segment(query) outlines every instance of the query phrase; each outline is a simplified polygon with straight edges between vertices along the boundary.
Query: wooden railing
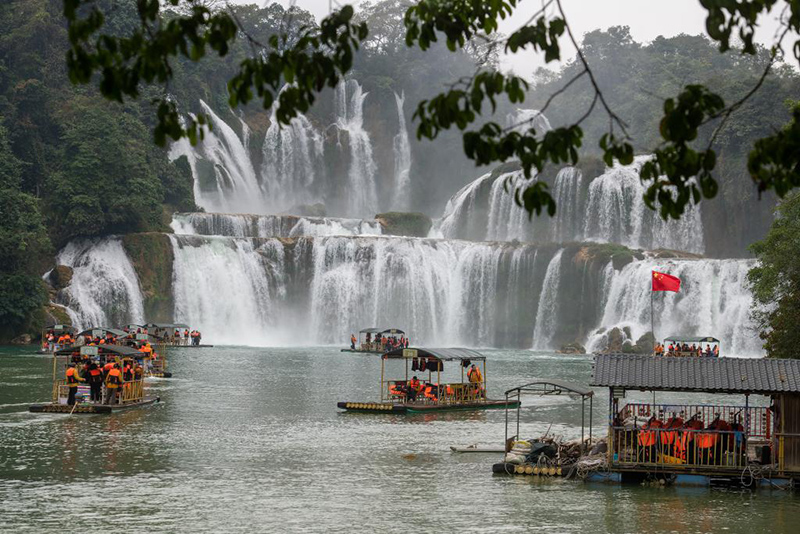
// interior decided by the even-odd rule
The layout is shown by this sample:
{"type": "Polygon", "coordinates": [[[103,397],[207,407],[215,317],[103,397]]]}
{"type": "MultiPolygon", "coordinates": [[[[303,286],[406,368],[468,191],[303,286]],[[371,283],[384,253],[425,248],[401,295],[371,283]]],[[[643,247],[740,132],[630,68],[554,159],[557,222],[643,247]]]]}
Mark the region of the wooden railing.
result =
{"type": "MultiPolygon", "coordinates": [[[[460,383],[442,384],[438,386],[433,385],[431,396],[426,396],[425,392],[427,387],[432,384],[420,382],[420,387],[414,402],[433,404],[458,404],[470,402],[479,402],[485,399],[485,388],[483,383],[460,383]]],[[[384,393],[384,398],[388,400],[405,400],[407,396],[404,391],[407,386],[406,381],[401,381],[387,381],[384,393]]]]}

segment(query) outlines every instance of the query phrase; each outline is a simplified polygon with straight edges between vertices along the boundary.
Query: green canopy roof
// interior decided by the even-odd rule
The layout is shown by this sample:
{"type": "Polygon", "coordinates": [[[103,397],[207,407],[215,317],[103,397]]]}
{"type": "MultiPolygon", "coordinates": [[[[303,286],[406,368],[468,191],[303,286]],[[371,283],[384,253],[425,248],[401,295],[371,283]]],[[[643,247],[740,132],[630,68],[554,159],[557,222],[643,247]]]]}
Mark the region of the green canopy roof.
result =
{"type": "Polygon", "coordinates": [[[92,327],[81,332],[77,335],[81,336],[89,334],[93,331],[97,330],[101,331],[105,334],[106,333],[110,333],[117,337],[122,336],[126,336],[129,334],[121,330],[112,328],[102,327],[92,327]]]}
{"type": "MultiPolygon", "coordinates": [[[[137,357],[143,355],[139,351],[130,347],[118,345],[105,344],[101,345],[96,345],[98,352],[103,354],[110,353],[125,357],[128,356],[132,357],[137,355],[137,357]]],[[[79,352],[81,347],[76,347],[63,348],[55,353],[58,355],[70,355],[75,352],[79,352]]]]}
{"type": "Polygon", "coordinates": [[[719,343],[720,341],[714,337],[708,336],[703,337],[681,336],[669,336],[665,338],[665,341],[673,341],[691,343],[719,343]]]}
{"type": "Polygon", "coordinates": [[[477,351],[472,349],[460,348],[418,348],[398,348],[387,352],[383,354],[383,358],[388,359],[396,359],[420,357],[435,358],[444,361],[461,361],[465,360],[476,361],[485,361],[486,357],[477,351]]]}

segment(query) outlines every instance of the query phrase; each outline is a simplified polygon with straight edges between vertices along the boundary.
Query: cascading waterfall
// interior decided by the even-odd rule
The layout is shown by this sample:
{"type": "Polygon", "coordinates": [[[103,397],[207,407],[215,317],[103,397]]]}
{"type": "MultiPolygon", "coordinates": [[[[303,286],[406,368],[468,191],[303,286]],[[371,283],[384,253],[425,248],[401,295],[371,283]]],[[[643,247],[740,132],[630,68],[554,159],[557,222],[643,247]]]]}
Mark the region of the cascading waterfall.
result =
{"type": "Polygon", "coordinates": [[[395,136],[393,144],[394,152],[394,166],[395,188],[392,205],[394,209],[401,210],[409,210],[411,203],[411,184],[410,180],[411,160],[411,152],[404,111],[404,105],[405,97],[404,93],[398,95],[395,93],[398,114],[399,128],[399,133],[395,136]]]}
{"type": "Polygon", "coordinates": [[[361,85],[355,79],[339,82],[336,88],[336,109],[337,117],[336,124],[340,135],[345,132],[349,147],[350,157],[347,185],[347,204],[351,215],[369,215],[376,213],[377,203],[377,193],[375,181],[375,176],[377,168],[373,158],[372,145],[369,135],[364,129],[363,122],[363,107],[367,94],[363,92],[361,85]]]}
{"type": "Polygon", "coordinates": [[[73,241],[63,248],[56,258],[57,264],[69,267],[74,271],[70,285],[57,293],[55,302],[65,306],[74,326],[80,329],[96,326],[113,326],[131,323],[141,323],[144,319],[143,297],[136,273],[118,237],[109,237],[101,239],[73,241]]]}
{"type": "MultiPolygon", "coordinates": [[[[583,328],[589,329],[588,348],[600,349],[607,328],[628,326],[633,341],[649,329],[650,270],[658,269],[681,277],[682,292],[656,294],[656,330],[659,335],[714,335],[721,339],[728,355],[760,355],[760,343],[749,315],[751,300],[745,275],[753,263],[745,260],[636,260],[617,272],[610,263],[591,266],[583,245],[569,245],[558,250],[548,245],[364,236],[337,236],[282,238],[234,237],[170,234],[173,251],[173,319],[201,330],[208,343],[259,345],[341,343],[361,327],[386,324],[406,329],[417,344],[551,348],[566,341],[578,341],[583,328]]],[[[147,320],[136,273],[118,237],[70,243],[58,256],[59,263],[74,268],[72,283],[57,294],[55,301],[66,306],[77,326],[119,325],[147,320]]],[[[217,223],[217,228],[242,234],[240,227],[217,223]]],[[[244,226],[251,229],[258,225],[250,220],[244,226]]]]}
{"type": "Polygon", "coordinates": [[[469,221],[475,221],[474,213],[476,206],[476,199],[479,191],[492,180],[492,173],[487,173],[476,180],[466,185],[448,200],[442,217],[434,230],[444,238],[464,238],[465,229],[469,221]]]}
{"type": "Polygon", "coordinates": [[[561,279],[561,264],[563,249],[561,249],[552,258],[547,268],[538,307],[533,337],[533,349],[542,350],[552,348],[553,331],[557,323],[558,318],[559,290],[561,279]]]}
{"type": "Polygon", "coordinates": [[[599,328],[589,337],[588,348],[592,350],[603,350],[604,329],[629,326],[633,343],[650,328],[650,298],[653,297],[656,337],[663,338],[669,335],[711,335],[721,340],[723,350],[727,355],[749,356],[762,354],[761,343],[750,315],[752,296],[748,289],[747,272],[755,263],[750,260],[644,260],[629,264],[619,272],[612,271],[599,328]],[[654,269],[681,278],[681,292],[650,292],[651,273],[654,269]]]}
{"type": "Polygon", "coordinates": [[[654,211],[648,209],[644,203],[643,196],[645,189],[639,177],[640,168],[652,156],[638,156],[630,166],[616,165],[591,182],[589,188],[583,239],[619,243],[636,248],[662,248],[682,250],[701,254],[705,249],[702,223],[699,206],[690,206],[680,220],[665,221],[654,211]]]}
{"type": "Polygon", "coordinates": [[[200,103],[205,114],[209,117],[213,130],[205,132],[204,139],[198,143],[195,158],[195,169],[200,175],[195,178],[199,183],[199,194],[195,198],[195,203],[209,211],[244,212],[262,213],[266,210],[265,199],[248,152],[243,141],[232,128],[213,111],[202,99],[200,103]],[[200,161],[207,162],[207,170],[203,174],[200,161]]]}
{"type": "Polygon", "coordinates": [[[381,235],[382,231],[381,224],[374,220],[290,216],[286,215],[263,215],[208,213],[175,213],[170,226],[175,234],[265,238],[278,237],[287,238],[291,237],[339,235],[344,236],[367,235],[381,235]]]}
{"type": "Polygon", "coordinates": [[[176,321],[186,323],[203,332],[206,339],[218,343],[237,345],[265,345],[286,343],[278,334],[282,331],[275,327],[281,323],[277,318],[285,292],[284,246],[277,239],[260,242],[250,240],[170,235],[174,256],[173,278],[174,316],[176,321]]]}
{"type": "Polygon", "coordinates": [[[301,114],[291,120],[289,125],[281,125],[276,118],[278,102],[276,101],[271,110],[270,125],[266,133],[262,149],[263,161],[261,168],[261,180],[270,196],[271,204],[274,210],[289,209],[294,206],[319,201],[319,196],[313,193],[321,187],[315,182],[323,164],[324,147],[322,134],[316,130],[307,117],[301,114]]]}
{"type": "Polygon", "coordinates": [[[526,179],[522,170],[500,175],[492,184],[489,199],[489,209],[487,235],[488,240],[510,241],[515,240],[529,240],[530,230],[530,221],[526,212],[516,204],[514,192],[519,189],[523,189],[535,180],[535,177],[526,179]]]}
{"type": "Polygon", "coordinates": [[[551,240],[555,242],[566,242],[581,239],[576,231],[582,215],[579,211],[580,194],[583,176],[579,169],[572,167],[565,167],[560,170],[556,176],[553,189],[557,208],[556,214],[551,223],[551,240]]]}
{"type": "MultiPolygon", "coordinates": [[[[647,208],[643,200],[644,188],[639,178],[639,169],[650,156],[639,156],[631,166],[614,166],[589,182],[588,192],[583,193],[590,177],[584,177],[578,169],[566,167],[557,172],[552,189],[557,205],[556,217],[529,220],[526,213],[513,200],[514,187],[503,189],[509,173],[498,175],[486,174],[463,188],[449,200],[438,229],[444,238],[465,238],[479,240],[518,240],[544,242],[589,241],[618,243],[634,248],[651,249],[664,248],[702,254],[705,249],[700,207],[696,206],[689,207],[681,219],[664,221],[657,212],[647,208]],[[488,208],[488,217],[477,222],[484,208],[488,208]]],[[[520,175],[511,173],[512,178],[520,175]]]]}
{"type": "Polygon", "coordinates": [[[516,111],[507,115],[506,120],[507,126],[521,133],[527,133],[532,127],[537,134],[542,134],[552,129],[551,125],[547,117],[538,110],[532,109],[517,109],[516,111]]]}

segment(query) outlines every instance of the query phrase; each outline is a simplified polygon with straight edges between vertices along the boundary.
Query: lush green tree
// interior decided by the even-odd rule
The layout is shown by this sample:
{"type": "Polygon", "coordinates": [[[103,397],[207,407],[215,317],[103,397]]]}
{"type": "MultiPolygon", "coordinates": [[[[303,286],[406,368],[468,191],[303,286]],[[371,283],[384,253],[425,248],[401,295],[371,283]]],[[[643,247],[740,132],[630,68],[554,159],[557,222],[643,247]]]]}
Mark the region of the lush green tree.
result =
{"type": "Polygon", "coordinates": [[[771,229],[765,239],[752,245],[752,250],[759,260],[759,264],[748,273],[754,297],[754,315],[760,328],[760,337],[765,341],[764,346],[769,356],[783,358],[800,358],[800,327],[800,261],[800,194],[792,193],[779,204],[776,217],[771,229]]]}
{"type": "Polygon", "coordinates": [[[33,196],[20,192],[21,164],[11,151],[5,129],[0,125],[0,220],[4,221],[0,227],[0,338],[9,337],[26,327],[31,317],[46,301],[47,296],[44,284],[37,273],[50,250],[49,242],[37,201],[33,196]]]}

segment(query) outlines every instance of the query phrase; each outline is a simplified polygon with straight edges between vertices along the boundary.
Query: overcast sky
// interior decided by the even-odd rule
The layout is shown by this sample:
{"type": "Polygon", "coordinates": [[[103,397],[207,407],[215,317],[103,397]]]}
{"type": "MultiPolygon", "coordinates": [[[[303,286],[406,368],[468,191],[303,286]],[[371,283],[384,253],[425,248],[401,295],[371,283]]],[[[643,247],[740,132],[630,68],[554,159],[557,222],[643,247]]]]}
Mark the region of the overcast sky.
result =
{"type": "MultiPolygon", "coordinates": [[[[682,33],[693,34],[704,33],[705,11],[698,0],[562,0],[568,21],[579,39],[586,32],[596,29],[605,29],[614,25],[628,25],[635,40],[642,42],[650,41],[659,35],[672,36],[682,33]]],[[[541,7],[542,0],[523,0],[517,8],[513,17],[501,23],[501,31],[508,35],[527,21],[529,17],[541,7]]],[[[544,65],[539,55],[529,53],[506,56],[503,60],[504,67],[513,69],[520,75],[529,75],[539,66],[544,65]]],[[[311,12],[319,19],[328,13],[330,0],[294,0],[296,5],[311,12]]],[[[757,34],[758,41],[771,45],[778,25],[774,19],[766,22],[757,34]]],[[[562,38],[562,57],[569,58],[574,54],[573,50],[562,38]]],[[[264,0],[233,0],[239,3],[254,3],[265,4],[264,0]]],[[[358,5],[357,0],[338,2],[358,5]]],[[[291,0],[280,0],[283,5],[291,4],[291,0]]],[[[556,67],[551,63],[550,68],[556,67]]]]}

